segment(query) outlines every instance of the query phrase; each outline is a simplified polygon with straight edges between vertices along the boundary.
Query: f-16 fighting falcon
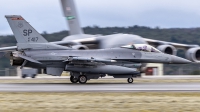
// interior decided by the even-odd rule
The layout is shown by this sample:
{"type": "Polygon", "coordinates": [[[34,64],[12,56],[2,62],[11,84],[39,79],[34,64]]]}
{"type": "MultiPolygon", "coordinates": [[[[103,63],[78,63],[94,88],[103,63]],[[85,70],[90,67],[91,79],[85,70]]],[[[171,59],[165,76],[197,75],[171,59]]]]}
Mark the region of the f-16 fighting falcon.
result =
{"type": "Polygon", "coordinates": [[[131,83],[133,82],[133,77],[140,73],[140,71],[138,71],[136,66],[139,66],[140,63],[164,63],[183,64],[190,63],[190,61],[173,55],[165,54],[161,52],[157,49],[149,45],[143,44],[136,44],[124,46],[118,48],[114,48],[97,50],[77,50],[67,47],[50,43],[44,38],[26,21],[21,16],[15,15],[8,15],[4,17],[6,17],[11,28],[17,41],[17,49],[18,50],[11,52],[10,56],[11,64],[15,66],[21,66],[22,69],[24,67],[43,68],[46,70],[46,74],[60,76],[63,71],[69,71],[71,76],[70,80],[73,84],[78,82],[82,84],[87,83],[87,80],[94,79],[98,79],[99,77],[103,77],[107,74],[116,78],[128,78],[128,82],[131,83]]]}
{"type": "MultiPolygon", "coordinates": [[[[69,28],[70,35],[64,38],[60,41],[54,42],[51,43],[66,46],[70,46],[74,49],[80,50],[95,49],[105,49],[118,47],[126,45],[130,43],[139,44],[148,44],[153,46],[158,49],[162,52],[167,54],[176,55],[177,53],[177,49],[182,49],[186,51],[185,54],[186,58],[191,61],[199,63],[200,61],[200,49],[199,45],[193,45],[177,43],[163,41],[144,38],[138,35],[128,34],[123,34],[121,33],[117,34],[105,35],[99,36],[101,35],[96,35],[84,34],[83,29],[82,31],[77,11],[74,2],[74,0],[60,0],[64,16],[65,16],[68,24],[69,28]]],[[[0,52],[6,52],[15,51],[17,48],[17,46],[12,46],[8,47],[4,47],[0,48],[0,52]]],[[[145,72],[146,68],[146,64],[142,62],[142,66],[139,68],[141,72],[145,72]]]]}

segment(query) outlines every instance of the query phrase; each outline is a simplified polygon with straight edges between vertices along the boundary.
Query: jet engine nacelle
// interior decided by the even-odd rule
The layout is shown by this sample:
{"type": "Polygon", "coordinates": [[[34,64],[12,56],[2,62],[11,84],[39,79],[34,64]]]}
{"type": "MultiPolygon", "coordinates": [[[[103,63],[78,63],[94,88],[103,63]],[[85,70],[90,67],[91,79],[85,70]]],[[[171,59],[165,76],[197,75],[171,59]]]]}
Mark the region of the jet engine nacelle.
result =
{"type": "Polygon", "coordinates": [[[71,47],[74,49],[81,50],[85,50],[89,49],[87,46],[83,45],[75,45],[71,47]]]}
{"type": "Polygon", "coordinates": [[[167,54],[176,55],[177,54],[177,50],[174,46],[168,45],[161,45],[156,48],[158,49],[162,52],[167,54]]]}
{"type": "Polygon", "coordinates": [[[11,52],[10,55],[10,62],[11,66],[21,66],[24,61],[25,60],[19,57],[14,56],[14,54],[19,53],[18,51],[14,51],[16,52],[11,52]]]}
{"type": "Polygon", "coordinates": [[[200,62],[200,47],[196,48],[192,48],[188,50],[187,51],[185,55],[188,60],[195,62],[200,62]]]}

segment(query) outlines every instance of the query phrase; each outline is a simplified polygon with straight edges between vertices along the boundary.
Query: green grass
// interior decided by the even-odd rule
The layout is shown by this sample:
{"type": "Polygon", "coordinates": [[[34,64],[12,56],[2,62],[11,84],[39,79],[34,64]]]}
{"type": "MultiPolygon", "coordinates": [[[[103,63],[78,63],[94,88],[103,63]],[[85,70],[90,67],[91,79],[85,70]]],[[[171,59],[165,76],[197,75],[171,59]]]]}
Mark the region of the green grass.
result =
{"type": "Polygon", "coordinates": [[[0,111],[3,112],[67,112],[116,112],[120,111],[127,112],[199,112],[200,108],[200,93],[178,93],[180,92],[172,93],[153,93],[149,92],[145,93],[103,93],[96,93],[98,92],[90,93],[83,92],[79,93],[75,92],[59,93],[42,93],[38,92],[34,93],[10,93],[4,92],[6,93],[0,93],[0,111]]]}

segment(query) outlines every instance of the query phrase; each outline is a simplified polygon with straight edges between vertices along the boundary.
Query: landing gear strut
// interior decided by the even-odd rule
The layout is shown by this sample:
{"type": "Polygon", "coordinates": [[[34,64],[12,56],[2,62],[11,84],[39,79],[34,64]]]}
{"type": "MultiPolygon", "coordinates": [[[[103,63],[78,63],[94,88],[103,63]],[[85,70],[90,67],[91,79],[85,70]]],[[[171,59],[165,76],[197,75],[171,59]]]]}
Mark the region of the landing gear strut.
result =
{"type": "Polygon", "coordinates": [[[128,78],[127,81],[129,83],[133,83],[133,78],[128,78]]]}
{"type": "Polygon", "coordinates": [[[73,75],[72,77],[71,75],[70,80],[72,83],[77,83],[78,82],[78,78],[75,78],[73,75]]]}
{"type": "Polygon", "coordinates": [[[78,79],[79,79],[79,83],[81,84],[85,84],[87,81],[87,77],[84,75],[80,75],[78,79]]]}

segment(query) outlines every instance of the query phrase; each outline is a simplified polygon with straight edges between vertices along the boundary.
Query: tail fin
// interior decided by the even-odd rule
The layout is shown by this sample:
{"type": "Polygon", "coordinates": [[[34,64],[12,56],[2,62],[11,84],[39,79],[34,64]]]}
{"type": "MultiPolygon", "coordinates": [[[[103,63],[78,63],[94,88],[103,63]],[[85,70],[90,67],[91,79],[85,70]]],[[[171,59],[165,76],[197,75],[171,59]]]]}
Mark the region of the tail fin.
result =
{"type": "Polygon", "coordinates": [[[13,32],[18,43],[48,43],[48,41],[33,28],[29,23],[20,16],[18,15],[7,15],[5,16],[13,32]]]}
{"type": "Polygon", "coordinates": [[[4,17],[6,17],[11,28],[17,41],[17,49],[20,50],[34,49],[34,50],[38,49],[42,50],[51,49],[57,50],[58,49],[69,49],[69,48],[51,43],[50,43],[41,35],[25,20],[20,16],[18,15],[8,15],[4,17]]]}
{"type": "Polygon", "coordinates": [[[76,9],[74,2],[74,0],[61,0],[61,3],[64,15],[66,18],[69,26],[70,34],[70,35],[83,34],[83,30],[82,30],[80,25],[79,20],[76,9]]]}

